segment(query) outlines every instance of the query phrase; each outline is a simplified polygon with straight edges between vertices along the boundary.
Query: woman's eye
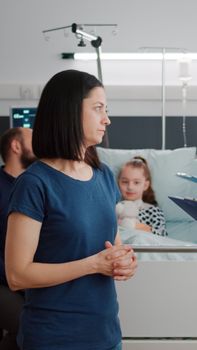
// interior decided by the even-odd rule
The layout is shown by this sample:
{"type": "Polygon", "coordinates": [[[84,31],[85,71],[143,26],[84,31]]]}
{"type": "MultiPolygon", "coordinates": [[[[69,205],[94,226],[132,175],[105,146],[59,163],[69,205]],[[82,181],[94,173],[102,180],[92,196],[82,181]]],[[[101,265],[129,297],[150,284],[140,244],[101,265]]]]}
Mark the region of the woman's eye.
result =
{"type": "Polygon", "coordinates": [[[96,111],[100,111],[102,108],[102,106],[96,106],[95,109],[96,111]]]}

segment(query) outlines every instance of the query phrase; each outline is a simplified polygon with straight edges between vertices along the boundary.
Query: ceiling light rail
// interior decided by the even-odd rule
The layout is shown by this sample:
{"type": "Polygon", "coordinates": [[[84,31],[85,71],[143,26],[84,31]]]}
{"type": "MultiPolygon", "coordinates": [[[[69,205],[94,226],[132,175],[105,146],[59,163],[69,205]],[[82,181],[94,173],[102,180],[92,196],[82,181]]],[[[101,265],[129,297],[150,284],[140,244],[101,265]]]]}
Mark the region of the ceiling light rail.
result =
{"type": "MultiPolygon", "coordinates": [[[[163,53],[157,53],[151,52],[147,53],[141,52],[116,52],[118,53],[112,52],[102,52],[101,55],[101,59],[104,60],[135,60],[133,61],[145,60],[149,61],[154,60],[163,60],[163,53]]],[[[77,52],[73,53],[69,52],[65,52],[61,54],[61,55],[63,59],[87,60],[94,60],[98,59],[96,53],[92,52],[77,52]]],[[[192,60],[197,60],[197,53],[187,53],[176,52],[172,53],[166,53],[165,56],[165,60],[168,61],[172,61],[181,60],[186,58],[192,60]]]]}

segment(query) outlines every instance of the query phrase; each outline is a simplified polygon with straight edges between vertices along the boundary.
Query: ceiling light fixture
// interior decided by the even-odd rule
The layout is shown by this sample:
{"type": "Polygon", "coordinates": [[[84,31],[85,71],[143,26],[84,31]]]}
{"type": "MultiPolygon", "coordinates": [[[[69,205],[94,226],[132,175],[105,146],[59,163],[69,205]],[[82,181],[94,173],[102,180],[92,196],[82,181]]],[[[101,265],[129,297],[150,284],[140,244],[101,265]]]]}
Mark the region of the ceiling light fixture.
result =
{"type": "MultiPolygon", "coordinates": [[[[103,60],[162,60],[163,58],[163,54],[161,53],[107,53],[101,52],[100,57],[103,60]]],[[[61,55],[63,59],[88,60],[96,60],[97,58],[97,54],[95,53],[81,52],[79,53],[62,53],[61,55]]],[[[176,53],[166,53],[165,56],[165,60],[181,60],[186,57],[190,60],[197,60],[197,53],[189,53],[185,54],[178,52],[176,53]]]]}

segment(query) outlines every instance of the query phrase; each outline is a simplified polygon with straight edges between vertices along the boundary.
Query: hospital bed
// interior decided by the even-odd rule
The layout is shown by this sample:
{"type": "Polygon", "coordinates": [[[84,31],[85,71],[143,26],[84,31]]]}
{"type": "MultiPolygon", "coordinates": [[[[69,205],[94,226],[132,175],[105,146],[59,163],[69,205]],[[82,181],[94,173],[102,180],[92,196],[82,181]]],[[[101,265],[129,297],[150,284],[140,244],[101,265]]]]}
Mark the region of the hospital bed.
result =
{"type": "Polygon", "coordinates": [[[192,350],[197,348],[197,225],[196,221],[170,200],[167,196],[172,195],[187,197],[197,197],[197,184],[177,177],[176,172],[182,172],[197,175],[196,147],[183,148],[172,150],[117,150],[98,147],[99,158],[110,167],[116,177],[121,166],[135,155],[140,155],[146,158],[151,170],[153,185],[159,206],[163,209],[167,224],[168,237],[162,237],[131,229],[119,228],[123,242],[131,243],[138,257],[138,267],[136,275],[127,282],[116,282],[120,310],[119,314],[122,328],[123,344],[123,350],[163,350],[167,349],[174,350],[192,350]]]}

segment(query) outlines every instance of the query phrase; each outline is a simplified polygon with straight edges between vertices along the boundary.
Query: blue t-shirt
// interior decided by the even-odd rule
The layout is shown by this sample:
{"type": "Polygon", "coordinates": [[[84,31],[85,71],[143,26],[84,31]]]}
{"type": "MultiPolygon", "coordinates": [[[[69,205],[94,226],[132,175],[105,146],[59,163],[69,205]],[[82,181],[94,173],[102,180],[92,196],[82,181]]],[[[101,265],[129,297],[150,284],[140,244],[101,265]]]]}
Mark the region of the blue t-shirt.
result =
{"type": "Polygon", "coordinates": [[[4,171],[4,166],[1,166],[0,169],[0,284],[7,285],[7,282],[5,274],[4,256],[5,242],[7,223],[7,217],[9,201],[9,197],[12,190],[15,179],[16,178],[12,176],[4,171]]]}
{"type": "MultiPolygon", "coordinates": [[[[117,232],[117,225],[115,211],[115,205],[119,198],[119,192],[112,173],[107,166],[102,164],[101,169],[93,169],[93,177],[88,181],[82,181],[76,180],[58,171],[38,160],[28,170],[17,179],[11,199],[9,212],[20,212],[42,223],[39,242],[34,259],[35,262],[52,263],[61,263],[85,258],[104,249],[104,244],[107,239],[113,243],[117,232]]],[[[119,343],[121,339],[121,334],[118,317],[118,305],[114,282],[113,278],[98,274],[85,276],[53,287],[30,289],[26,291],[26,301],[22,316],[21,328],[19,336],[19,343],[22,348],[30,350],[41,349],[52,350],[107,350],[119,343]]]]}

